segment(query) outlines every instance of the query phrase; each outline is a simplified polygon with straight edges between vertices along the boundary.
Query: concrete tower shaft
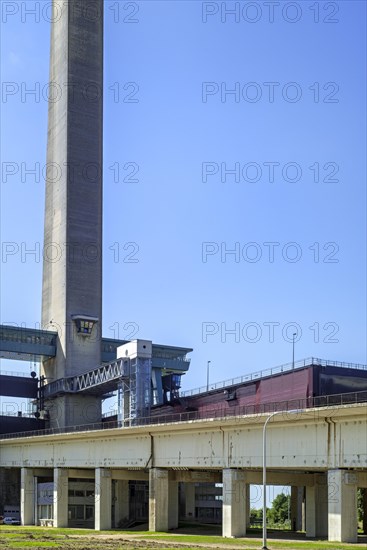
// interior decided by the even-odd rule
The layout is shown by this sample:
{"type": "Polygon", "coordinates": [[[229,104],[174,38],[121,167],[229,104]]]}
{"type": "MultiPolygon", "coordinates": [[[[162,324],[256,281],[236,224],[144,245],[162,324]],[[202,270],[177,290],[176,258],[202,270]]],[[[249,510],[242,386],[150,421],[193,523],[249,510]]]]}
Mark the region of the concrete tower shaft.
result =
{"type": "MultiPolygon", "coordinates": [[[[43,261],[42,326],[58,331],[57,356],[43,363],[43,372],[49,381],[81,373],[98,366],[101,362],[102,290],[102,168],[103,112],[103,0],[75,0],[63,1],[53,0],[53,19],[51,35],[50,81],[56,94],[49,100],[47,160],[48,172],[46,192],[44,247],[48,252],[43,261]]],[[[76,421],[66,415],[57,425],[76,421]]],[[[74,400],[85,403],[85,398],[74,396],[74,400]]]]}

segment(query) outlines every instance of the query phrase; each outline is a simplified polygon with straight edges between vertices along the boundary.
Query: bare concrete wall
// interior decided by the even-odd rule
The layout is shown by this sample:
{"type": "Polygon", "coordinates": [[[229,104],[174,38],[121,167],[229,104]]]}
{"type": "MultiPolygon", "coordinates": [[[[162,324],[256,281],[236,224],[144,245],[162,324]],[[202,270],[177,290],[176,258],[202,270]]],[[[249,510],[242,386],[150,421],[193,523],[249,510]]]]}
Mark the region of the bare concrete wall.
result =
{"type": "MultiPolygon", "coordinates": [[[[57,357],[43,364],[43,371],[49,381],[81,373],[96,367],[101,363],[102,289],[102,152],[103,130],[103,0],[94,1],[92,7],[88,0],[74,0],[63,3],[61,17],[59,10],[52,26],[51,43],[50,78],[55,90],[55,98],[49,102],[47,165],[49,169],[46,186],[43,280],[42,311],[42,322],[44,326],[58,331],[57,357]],[[82,336],[75,331],[74,315],[85,315],[98,319],[91,336],[82,336]]],[[[94,398],[95,402],[99,404],[99,398],[94,398]]]]}

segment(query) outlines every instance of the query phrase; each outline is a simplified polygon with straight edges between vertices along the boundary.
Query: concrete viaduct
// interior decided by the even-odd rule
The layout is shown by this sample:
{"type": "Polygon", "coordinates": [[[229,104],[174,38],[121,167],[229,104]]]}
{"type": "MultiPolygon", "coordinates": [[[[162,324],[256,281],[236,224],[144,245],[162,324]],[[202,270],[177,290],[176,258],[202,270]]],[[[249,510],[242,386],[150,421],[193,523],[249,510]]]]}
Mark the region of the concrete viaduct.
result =
{"type": "MultiPolygon", "coordinates": [[[[259,414],[98,430],[36,436],[2,437],[0,451],[0,464],[2,468],[21,469],[21,521],[23,525],[34,524],[35,477],[53,475],[54,526],[68,526],[68,479],[75,477],[95,480],[94,502],[95,508],[95,530],[110,529],[112,524],[111,503],[111,481],[116,479],[118,488],[114,512],[121,515],[128,504],[128,480],[149,480],[149,529],[153,531],[165,531],[178,525],[178,482],[184,482],[187,511],[194,505],[192,487],[199,482],[223,482],[223,537],[245,536],[249,513],[249,484],[261,484],[262,468],[262,428],[269,414],[259,414]]],[[[306,537],[327,537],[330,541],[353,542],[357,541],[357,487],[367,487],[367,408],[365,404],[355,404],[310,409],[296,414],[281,413],[270,420],[267,435],[268,484],[306,488],[306,537]]]]}

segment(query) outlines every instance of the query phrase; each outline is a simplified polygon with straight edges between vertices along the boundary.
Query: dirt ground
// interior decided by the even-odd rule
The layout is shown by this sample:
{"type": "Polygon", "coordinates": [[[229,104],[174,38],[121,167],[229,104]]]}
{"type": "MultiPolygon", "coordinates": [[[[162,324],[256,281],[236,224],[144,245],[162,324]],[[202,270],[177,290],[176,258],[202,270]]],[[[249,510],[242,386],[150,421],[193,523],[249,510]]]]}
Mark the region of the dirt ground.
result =
{"type": "MultiPolygon", "coordinates": [[[[181,543],[165,541],[159,541],[141,540],[135,535],[101,535],[95,536],[86,534],[84,535],[58,535],[48,534],[37,536],[27,533],[26,537],[20,532],[18,537],[14,531],[0,530],[0,550],[13,550],[16,548],[20,548],[36,550],[45,550],[55,548],[60,548],[64,550],[124,550],[147,549],[172,550],[176,549],[195,550],[201,550],[204,548],[223,548],[223,545],[211,545],[205,544],[193,545],[189,543],[181,543]],[[6,537],[10,534],[11,538],[6,537]]],[[[226,545],[225,548],[229,549],[234,547],[226,545]]]]}
{"type": "MultiPolygon", "coordinates": [[[[16,548],[32,548],[32,550],[45,550],[55,548],[60,548],[64,550],[125,550],[148,549],[171,550],[181,549],[190,550],[203,550],[203,547],[210,548],[222,548],[218,545],[206,545],[194,546],[189,543],[180,543],[164,541],[158,542],[159,541],[136,540],[135,537],[131,539],[126,539],[125,537],[117,536],[113,538],[101,536],[96,537],[76,536],[68,536],[57,538],[45,536],[32,541],[32,537],[27,536],[27,540],[6,540],[0,536],[0,550],[13,550],[16,548]]],[[[231,547],[225,546],[229,550],[231,547]]]]}

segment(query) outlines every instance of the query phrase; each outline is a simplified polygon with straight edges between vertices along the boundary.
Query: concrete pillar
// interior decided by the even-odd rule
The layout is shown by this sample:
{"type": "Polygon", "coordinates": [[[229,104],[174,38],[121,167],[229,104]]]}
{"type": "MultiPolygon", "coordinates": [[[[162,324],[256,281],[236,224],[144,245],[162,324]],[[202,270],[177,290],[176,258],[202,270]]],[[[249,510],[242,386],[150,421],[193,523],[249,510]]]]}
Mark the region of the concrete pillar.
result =
{"type": "Polygon", "coordinates": [[[357,486],[358,478],[356,474],[338,469],[336,470],[329,470],[328,475],[328,492],[329,506],[328,519],[329,533],[328,540],[338,542],[357,542],[358,529],[357,526],[357,486]]]}
{"type": "Polygon", "coordinates": [[[250,484],[246,484],[245,492],[246,504],[246,511],[245,515],[246,521],[246,529],[250,527],[251,504],[250,497],[250,484]]]}
{"type": "Polygon", "coordinates": [[[298,503],[300,514],[300,516],[299,523],[301,527],[301,531],[307,532],[306,531],[306,487],[302,487],[298,488],[300,489],[298,493],[298,503]]]}
{"type": "Polygon", "coordinates": [[[363,519],[363,524],[362,526],[363,532],[366,536],[367,532],[367,488],[363,488],[362,491],[362,499],[363,519]]]}
{"type": "Polygon", "coordinates": [[[222,531],[223,537],[240,537],[246,535],[246,491],[245,474],[241,471],[233,469],[223,469],[223,520],[222,531]]]}
{"type": "Polygon", "coordinates": [[[21,472],[20,509],[20,513],[21,525],[34,525],[34,511],[36,499],[34,481],[33,470],[29,468],[21,468],[21,472]]]}
{"type": "Polygon", "coordinates": [[[54,468],[54,488],[53,492],[54,522],[54,526],[59,528],[68,526],[68,472],[66,469],[58,468],[54,468]]]}
{"type": "Polygon", "coordinates": [[[306,537],[320,537],[327,536],[328,530],[328,489],[325,475],[314,475],[314,486],[306,486],[306,537]]]}
{"type": "Polygon", "coordinates": [[[297,531],[298,519],[298,487],[292,485],[291,490],[290,510],[291,530],[293,531],[297,531]]]}
{"type": "Polygon", "coordinates": [[[149,531],[161,531],[166,532],[169,528],[169,514],[168,510],[169,502],[169,489],[168,470],[157,468],[151,468],[149,472],[149,531]]]}
{"type": "Polygon", "coordinates": [[[184,485],[185,497],[185,518],[188,519],[195,519],[195,483],[185,483],[184,485]]]}
{"type": "Polygon", "coordinates": [[[95,473],[95,530],[107,530],[111,529],[112,523],[112,515],[111,511],[112,505],[112,484],[111,473],[108,469],[100,468],[96,468],[95,473]]]}
{"type": "Polygon", "coordinates": [[[306,537],[316,537],[316,490],[314,486],[306,486],[306,537]]]}
{"type": "Polygon", "coordinates": [[[125,522],[129,520],[129,480],[115,480],[115,514],[114,521],[115,527],[118,527],[121,522],[125,522]]]}
{"type": "Polygon", "coordinates": [[[303,487],[298,487],[297,504],[297,519],[296,530],[303,531],[307,530],[306,529],[305,516],[305,487],[301,486],[303,487]]]}
{"type": "Polygon", "coordinates": [[[178,528],[179,507],[178,494],[178,482],[174,481],[169,481],[169,485],[168,490],[169,491],[168,498],[168,529],[174,529],[178,528]]]}

